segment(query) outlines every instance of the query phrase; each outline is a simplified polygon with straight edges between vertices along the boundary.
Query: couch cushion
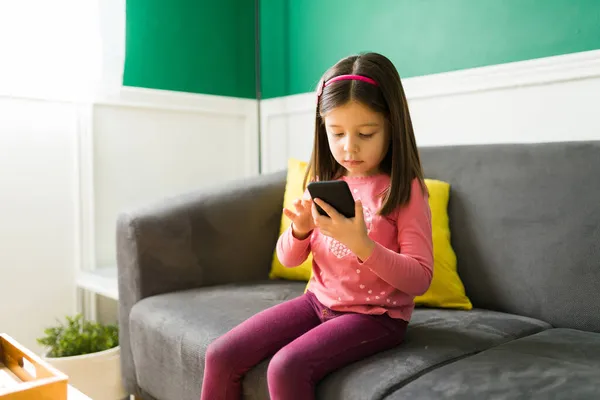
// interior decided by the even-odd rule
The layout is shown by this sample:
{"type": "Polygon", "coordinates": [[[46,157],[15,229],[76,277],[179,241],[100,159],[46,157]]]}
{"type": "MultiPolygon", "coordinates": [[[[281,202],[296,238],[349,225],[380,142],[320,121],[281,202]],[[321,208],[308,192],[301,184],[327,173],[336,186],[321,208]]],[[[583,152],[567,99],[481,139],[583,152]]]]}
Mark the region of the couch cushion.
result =
{"type": "Polygon", "coordinates": [[[476,309],[469,311],[419,309],[415,311],[407,333],[407,338],[404,344],[395,349],[385,352],[349,366],[330,375],[318,388],[319,398],[330,400],[358,400],[379,399],[406,380],[414,379],[415,375],[420,374],[437,366],[513,339],[541,331],[550,327],[547,323],[529,318],[476,309]]]}
{"type": "MultiPolygon", "coordinates": [[[[302,294],[304,282],[272,281],[253,285],[229,285],[160,295],[144,299],[132,308],[130,323],[132,350],[139,386],[154,397],[163,400],[199,399],[204,365],[204,353],[209,343],[244,320],[262,310],[302,294]]],[[[330,400],[364,400],[380,398],[414,376],[438,365],[488,348],[495,345],[549,328],[547,324],[533,319],[477,309],[469,311],[417,309],[409,326],[406,342],[397,348],[374,356],[332,373],[318,386],[318,398],[330,400]]],[[[243,382],[244,398],[248,400],[269,400],[266,382],[267,359],[247,374],[243,382]]]]}
{"type": "MultiPolygon", "coordinates": [[[[317,388],[317,398],[325,400],[359,400],[380,399],[407,380],[414,379],[414,376],[437,366],[513,339],[538,332],[551,327],[546,323],[528,318],[482,310],[462,311],[448,310],[416,309],[409,327],[406,341],[398,347],[352,364],[329,375],[317,388]]],[[[246,398],[254,400],[269,399],[265,378],[268,361],[265,361],[248,373],[244,382],[246,398]]]]}
{"type": "Polygon", "coordinates": [[[130,313],[130,332],[132,352],[139,386],[152,397],[163,400],[199,400],[204,367],[204,354],[209,343],[249,317],[265,309],[302,294],[305,282],[291,282],[271,281],[258,284],[248,285],[243,284],[220,286],[166,294],[147,298],[135,304],[130,313]]]}
{"type": "Polygon", "coordinates": [[[600,141],[585,142],[540,143],[530,144],[501,144],[425,147],[420,150],[426,176],[451,183],[449,210],[453,245],[458,261],[458,271],[474,307],[528,316],[549,322],[555,327],[569,328],[600,332],[600,314],[597,310],[600,303],[600,293],[597,289],[600,278],[600,209],[598,205],[600,201],[600,141]]]}
{"type": "Polygon", "coordinates": [[[487,399],[491,398],[532,400],[555,398],[575,400],[580,399],[600,399],[600,334],[566,329],[552,329],[499,346],[435,370],[422,376],[389,396],[385,400],[414,399],[487,399]]]}

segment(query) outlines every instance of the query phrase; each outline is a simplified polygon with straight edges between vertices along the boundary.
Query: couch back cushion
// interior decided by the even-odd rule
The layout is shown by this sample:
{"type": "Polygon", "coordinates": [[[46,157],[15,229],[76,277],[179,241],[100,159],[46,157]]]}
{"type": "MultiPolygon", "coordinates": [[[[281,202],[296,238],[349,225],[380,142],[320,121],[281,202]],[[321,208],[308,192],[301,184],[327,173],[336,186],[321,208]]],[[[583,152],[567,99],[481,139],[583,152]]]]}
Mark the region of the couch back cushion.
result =
{"type": "Polygon", "coordinates": [[[567,327],[600,332],[600,183],[600,141],[524,144],[503,144],[427,147],[422,147],[420,151],[426,177],[444,180],[451,184],[449,211],[453,246],[458,260],[458,270],[470,299],[476,307],[518,314],[544,320],[557,327],[567,327]]]}

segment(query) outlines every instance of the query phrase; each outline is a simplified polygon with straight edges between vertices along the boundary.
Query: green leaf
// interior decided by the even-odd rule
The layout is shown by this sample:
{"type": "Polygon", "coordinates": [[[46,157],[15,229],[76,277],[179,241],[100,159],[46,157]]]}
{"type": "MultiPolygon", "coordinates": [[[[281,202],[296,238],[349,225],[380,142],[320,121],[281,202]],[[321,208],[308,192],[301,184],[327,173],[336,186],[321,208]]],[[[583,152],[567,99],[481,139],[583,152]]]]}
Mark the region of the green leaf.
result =
{"type": "Polygon", "coordinates": [[[44,336],[37,338],[37,342],[47,348],[49,357],[63,357],[87,354],[107,350],[118,346],[118,325],[114,324],[101,324],[97,322],[84,320],[82,314],[78,314],[71,316],[66,316],[64,322],[58,321],[57,326],[49,327],[44,329],[44,336]]]}

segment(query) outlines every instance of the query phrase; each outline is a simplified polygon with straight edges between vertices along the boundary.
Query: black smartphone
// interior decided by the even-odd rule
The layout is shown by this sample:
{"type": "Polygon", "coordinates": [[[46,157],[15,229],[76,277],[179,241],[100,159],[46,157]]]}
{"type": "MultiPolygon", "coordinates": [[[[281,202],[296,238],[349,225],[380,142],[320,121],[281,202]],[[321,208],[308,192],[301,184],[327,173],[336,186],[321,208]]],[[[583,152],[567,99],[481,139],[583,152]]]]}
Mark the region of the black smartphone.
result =
{"type": "MultiPolygon", "coordinates": [[[[312,199],[318,198],[330,205],[347,218],[353,218],[355,215],[355,202],[349,187],[345,181],[341,180],[336,180],[332,181],[319,181],[309,183],[307,187],[312,199]]],[[[319,206],[315,203],[316,208],[321,215],[327,216],[327,213],[319,206]]]]}

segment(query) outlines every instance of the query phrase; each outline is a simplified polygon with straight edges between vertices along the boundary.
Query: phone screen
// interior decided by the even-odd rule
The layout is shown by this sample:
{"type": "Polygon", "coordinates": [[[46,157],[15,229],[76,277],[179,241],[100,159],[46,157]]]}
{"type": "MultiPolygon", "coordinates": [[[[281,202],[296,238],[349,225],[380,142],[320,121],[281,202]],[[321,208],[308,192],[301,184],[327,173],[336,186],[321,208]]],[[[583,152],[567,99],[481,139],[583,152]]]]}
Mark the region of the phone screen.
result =
{"type": "MultiPolygon", "coordinates": [[[[310,182],[307,188],[313,199],[318,198],[322,200],[331,206],[347,218],[353,218],[355,215],[355,203],[348,184],[342,180],[336,180],[332,181],[328,181],[310,182]]],[[[319,213],[327,217],[327,213],[315,204],[319,213]]]]}

